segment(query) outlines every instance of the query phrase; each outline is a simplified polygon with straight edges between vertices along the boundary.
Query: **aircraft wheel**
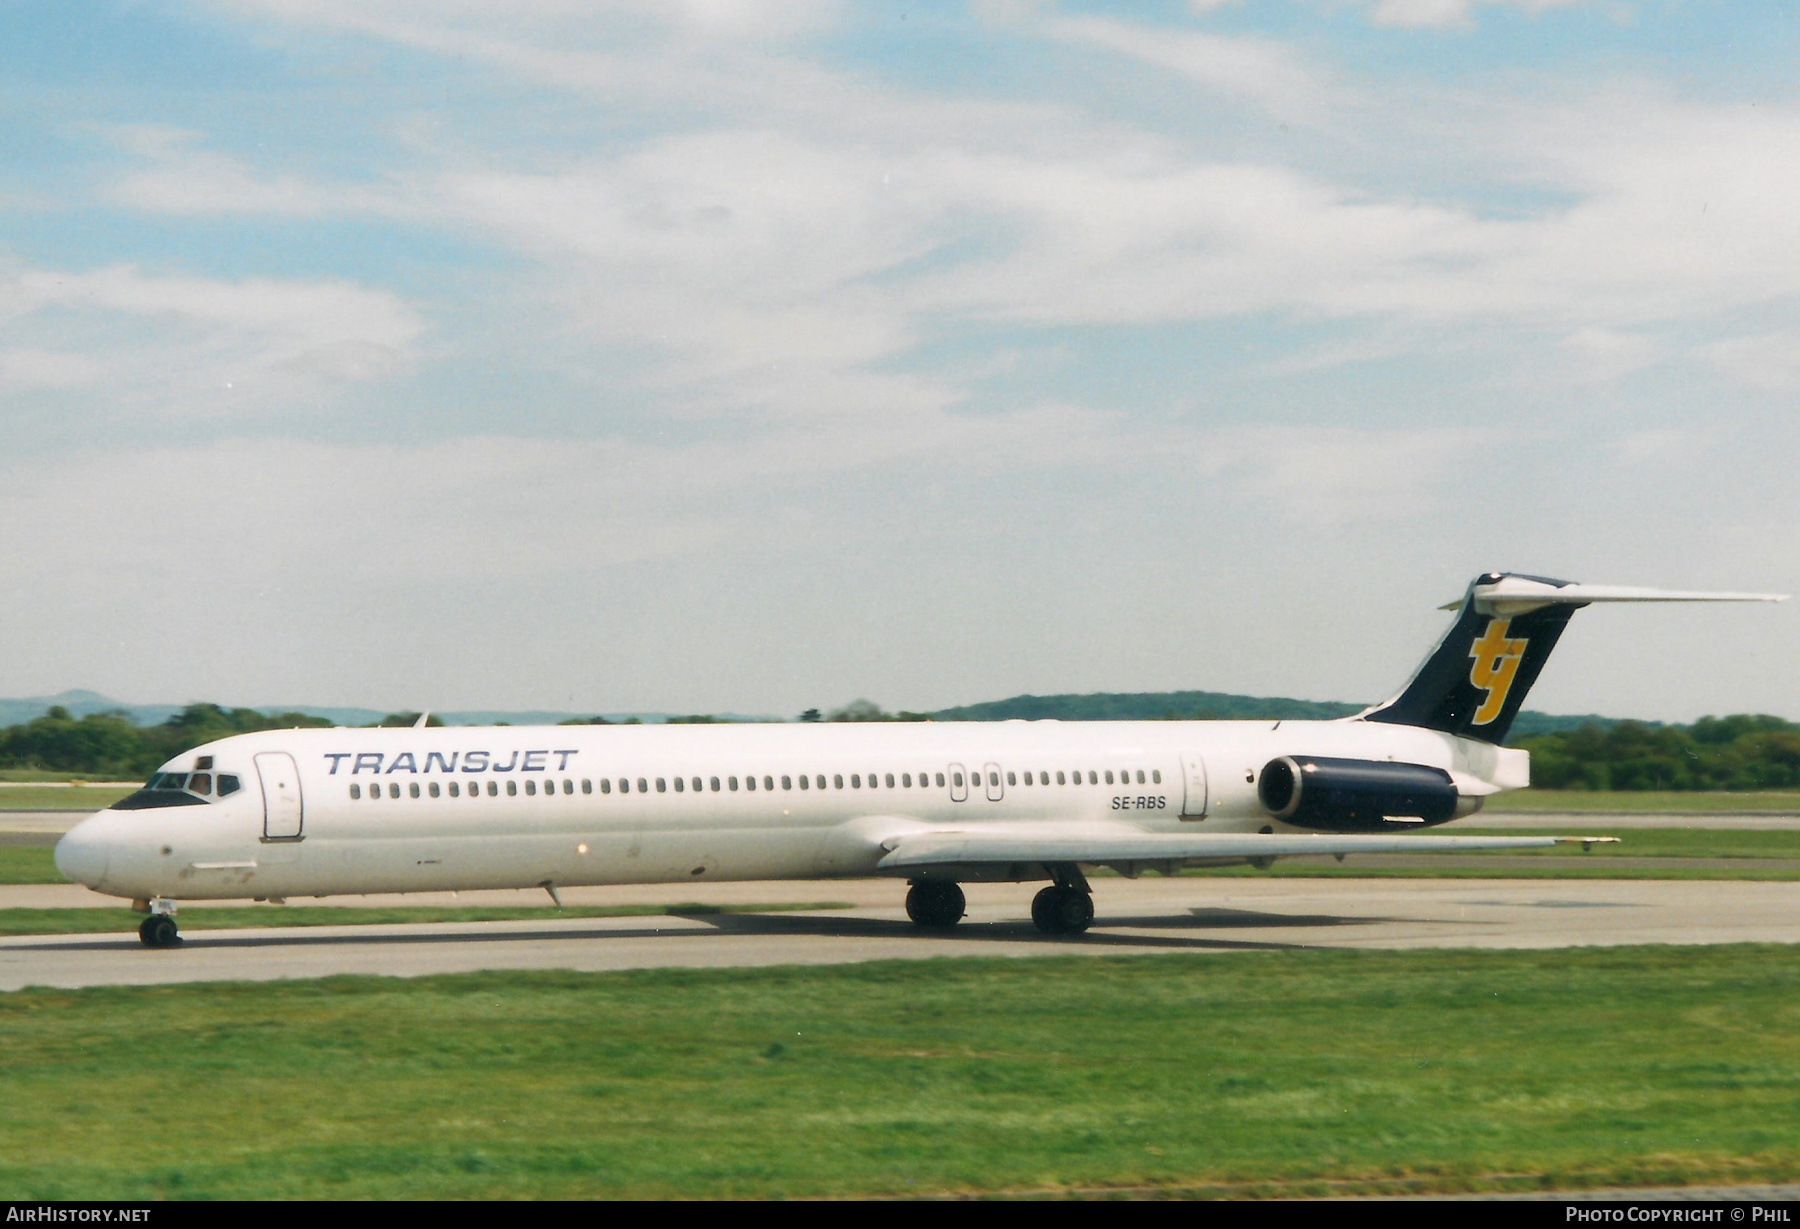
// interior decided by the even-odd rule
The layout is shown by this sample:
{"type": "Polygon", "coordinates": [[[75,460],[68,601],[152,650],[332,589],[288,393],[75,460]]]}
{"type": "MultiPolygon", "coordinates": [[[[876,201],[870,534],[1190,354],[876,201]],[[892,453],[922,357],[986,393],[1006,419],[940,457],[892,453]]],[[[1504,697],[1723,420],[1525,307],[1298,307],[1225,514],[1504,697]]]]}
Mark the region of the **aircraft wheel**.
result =
{"type": "Polygon", "coordinates": [[[1047,934],[1079,934],[1088,929],[1092,922],[1094,913],[1091,895],[1078,889],[1062,886],[1053,886],[1042,889],[1032,902],[1032,918],[1039,930],[1047,934]]]}
{"type": "Polygon", "coordinates": [[[155,948],[172,947],[180,942],[177,924],[173,918],[167,915],[154,915],[142,921],[139,931],[140,940],[146,946],[155,948]]]}
{"type": "Polygon", "coordinates": [[[925,928],[942,929],[956,925],[966,912],[966,898],[960,886],[953,882],[921,880],[911,886],[906,899],[906,910],[913,923],[925,928]]]}

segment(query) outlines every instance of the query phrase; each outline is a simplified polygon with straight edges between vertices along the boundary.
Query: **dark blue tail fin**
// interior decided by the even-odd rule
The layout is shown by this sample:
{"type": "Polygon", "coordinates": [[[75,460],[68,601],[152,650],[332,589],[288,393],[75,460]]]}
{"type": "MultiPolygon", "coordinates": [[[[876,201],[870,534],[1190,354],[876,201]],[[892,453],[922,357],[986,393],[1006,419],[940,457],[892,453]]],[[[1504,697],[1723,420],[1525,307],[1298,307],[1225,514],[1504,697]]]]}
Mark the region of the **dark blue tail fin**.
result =
{"type": "MultiPolygon", "coordinates": [[[[1473,580],[1460,606],[1458,618],[1400,694],[1361,715],[1364,720],[1417,726],[1493,743],[1501,743],[1572,614],[1583,602],[1554,601],[1523,613],[1501,614],[1484,608],[1492,605],[1478,596],[1515,574],[1487,573],[1473,580]]],[[[1569,588],[1572,582],[1520,576],[1556,590],[1569,588]]]]}
{"type": "Polygon", "coordinates": [[[1403,690],[1393,698],[1360,714],[1357,719],[1416,726],[1496,744],[1501,743],[1574,611],[1591,603],[1689,601],[1782,601],[1784,595],[1684,592],[1591,585],[1511,573],[1486,573],[1474,579],[1462,600],[1445,608],[1459,610],[1456,621],[1403,690]]]}

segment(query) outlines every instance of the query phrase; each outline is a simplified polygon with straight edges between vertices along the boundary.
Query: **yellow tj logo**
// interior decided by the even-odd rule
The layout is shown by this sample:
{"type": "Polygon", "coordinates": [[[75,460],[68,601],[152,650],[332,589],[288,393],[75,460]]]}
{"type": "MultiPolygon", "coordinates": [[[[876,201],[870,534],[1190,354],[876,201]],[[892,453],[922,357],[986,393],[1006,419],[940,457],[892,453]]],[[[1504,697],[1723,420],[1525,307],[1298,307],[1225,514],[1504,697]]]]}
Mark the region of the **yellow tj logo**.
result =
{"type": "Polygon", "coordinates": [[[1484,634],[1472,644],[1470,652],[1473,662],[1469,676],[1471,684],[1487,693],[1484,701],[1471,719],[1473,725],[1489,724],[1502,713],[1511,686],[1528,643],[1527,639],[1508,639],[1510,618],[1491,618],[1484,634]]]}

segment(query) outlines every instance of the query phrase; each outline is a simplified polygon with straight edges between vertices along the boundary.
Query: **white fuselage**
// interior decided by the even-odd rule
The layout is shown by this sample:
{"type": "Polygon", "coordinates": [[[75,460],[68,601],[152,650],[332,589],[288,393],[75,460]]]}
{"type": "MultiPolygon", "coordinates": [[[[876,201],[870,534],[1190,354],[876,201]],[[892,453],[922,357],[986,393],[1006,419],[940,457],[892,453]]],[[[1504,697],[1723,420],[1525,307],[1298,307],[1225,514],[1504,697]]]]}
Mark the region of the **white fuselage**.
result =
{"type": "Polygon", "coordinates": [[[875,872],[884,837],[998,824],[1131,823],[1146,832],[1295,830],[1273,821],[1257,799],[1256,776],[1271,757],[1295,754],[1401,761],[1444,768],[1470,799],[1527,783],[1525,754],[1412,727],[1355,722],[1035,722],[295,729],[235,736],[182,754],[164,769],[184,773],[209,756],[212,776],[235,775],[243,788],[201,804],[101,812],[74,828],[57,851],[68,876],[109,894],[137,898],[232,898],[693,881],[864,876],[875,872]]]}

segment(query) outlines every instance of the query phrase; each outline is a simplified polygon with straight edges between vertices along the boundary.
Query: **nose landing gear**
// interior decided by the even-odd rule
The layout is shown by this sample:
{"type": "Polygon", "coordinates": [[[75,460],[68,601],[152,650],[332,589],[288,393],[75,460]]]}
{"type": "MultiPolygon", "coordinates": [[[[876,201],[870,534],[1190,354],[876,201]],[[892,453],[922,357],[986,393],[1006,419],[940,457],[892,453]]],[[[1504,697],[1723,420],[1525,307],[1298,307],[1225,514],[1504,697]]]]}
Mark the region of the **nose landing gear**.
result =
{"type": "Polygon", "coordinates": [[[178,945],[181,941],[174,915],[175,911],[174,902],[159,898],[148,902],[152,914],[140,924],[139,937],[144,946],[154,948],[166,948],[178,945]]]}
{"type": "Polygon", "coordinates": [[[966,898],[959,885],[953,882],[923,879],[913,882],[906,898],[907,914],[915,924],[925,929],[947,929],[956,925],[966,912],[966,898]]]}

